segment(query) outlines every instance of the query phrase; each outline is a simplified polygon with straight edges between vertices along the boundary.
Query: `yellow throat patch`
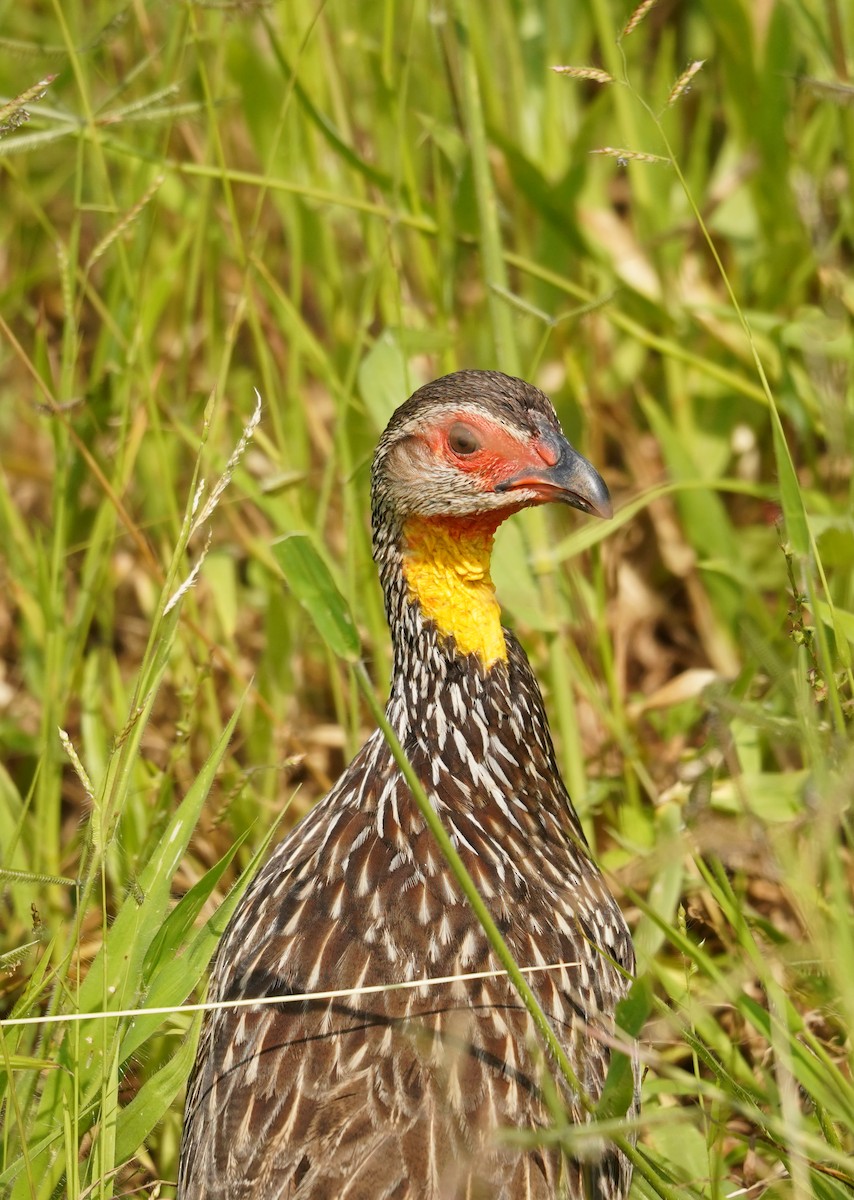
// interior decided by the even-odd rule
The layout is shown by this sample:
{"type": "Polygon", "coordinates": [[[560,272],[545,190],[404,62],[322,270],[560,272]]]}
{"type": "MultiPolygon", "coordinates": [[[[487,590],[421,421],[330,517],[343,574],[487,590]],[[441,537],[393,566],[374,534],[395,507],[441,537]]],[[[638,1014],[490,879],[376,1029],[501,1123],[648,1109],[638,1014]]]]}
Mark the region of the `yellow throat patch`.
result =
{"type": "Polygon", "coordinates": [[[494,518],[478,520],[411,518],[404,526],[403,570],[411,599],[417,601],[425,617],[433,621],[442,637],[453,637],[458,651],[463,654],[476,654],[486,668],[507,659],[507,650],[500,619],[500,612],[489,570],[496,523],[494,518]]]}

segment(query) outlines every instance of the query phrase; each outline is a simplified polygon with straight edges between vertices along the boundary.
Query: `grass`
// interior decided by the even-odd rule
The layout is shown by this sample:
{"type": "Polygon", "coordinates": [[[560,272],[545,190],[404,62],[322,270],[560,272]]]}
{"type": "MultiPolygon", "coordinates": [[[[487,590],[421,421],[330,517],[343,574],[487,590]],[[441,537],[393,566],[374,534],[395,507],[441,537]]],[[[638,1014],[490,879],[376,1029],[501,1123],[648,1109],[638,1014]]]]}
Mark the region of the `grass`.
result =
{"type": "Polygon", "coordinates": [[[366,526],[369,454],[390,411],[421,381],[463,365],[521,372],[552,394],[569,435],[606,472],[619,512],[608,525],[538,511],[503,529],[494,573],[508,621],[522,634],[547,696],[563,770],[600,860],[634,927],[642,981],[630,1021],[643,1018],[644,1100],[636,1196],[843,1198],[854,1188],[851,650],[854,639],[852,256],[854,249],[854,12],[836,0],[682,2],[632,10],[614,1],[374,4],[111,5],[56,0],[48,7],[4,4],[0,53],[2,304],[0,308],[0,746],[0,1013],[0,1048],[0,1196],[172,1195],[187,1073],[206,967],[228,914],[268,845],[324,792],[372,724],[344,641],[334,653],[285,581],[275,538],[301,532],[344,596],[381,698],[391,659],[366,526]],[[218,503],[194,531],[193,496],[226,478],[218,503]],[[262,419],[237,463],[228,464],[255,408],[258,388],[262,419]],[[596,68],[612,81],[556,73],[551,67],[596,68]]]}

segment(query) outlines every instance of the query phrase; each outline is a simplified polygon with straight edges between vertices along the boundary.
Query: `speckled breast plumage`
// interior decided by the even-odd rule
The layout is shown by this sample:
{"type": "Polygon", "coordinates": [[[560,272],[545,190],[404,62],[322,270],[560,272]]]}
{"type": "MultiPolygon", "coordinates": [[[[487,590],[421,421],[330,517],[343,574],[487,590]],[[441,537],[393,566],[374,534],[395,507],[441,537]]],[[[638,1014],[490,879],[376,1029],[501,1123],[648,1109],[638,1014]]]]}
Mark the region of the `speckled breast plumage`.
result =
{"type": "MultiPolygon", "coordinates": [[[[329,795],[288,835],[260,872],[229,925],[218,952],[209,999],[216,1001],[387,986],[380,991],[207,1013],[188,1095],[179,1187],[179,1200],[334,1200],[578,1200],[622,1200],[631,1172],[625,1155],[606,1144],[591,1153],[583,1169],[542,1133],[554,1123],[541,1082],[550,1068],[525,1009],[490,951],[485,936],[448,870],[380,733],[374,733],[329,795]],[[478,978],[435,984],[431,980],[483,974],[478,978]]],[[[379,537],[377,551],[396,648],[388,717],[519,964],[537,969],[528,977],[590,1100],[599,1096],[610,1062],[614,1008],[628,987],[635,960],[625,922],[593,861],[558,771],[540,692],[524,653],[508,633],[506,660],[487,668],[472,654],[463,655],[423,617],[402,584],[399,549],[379,537]]],[[[574,1123],[587,1117],[581,1102],[565,1088],[562,1099],[574,1123]]]]}
{"type": "MultiPolygon", "coordinates": [[[[185,1200],[216,1196],[452,1200],[473,1195],[505,1200],[581,1194],[572,1169],[555,1149],[521,1152],[495,1135],[498,1128],[537,1130],[551,1124],[539,1083],[543,1069],[529,1016],[506,979],[499,975],[474,981],[211,1014],[187,1104],[187,1121],[209,1129],[181,1193],[185,1200]]],[[[511,658],[487,679],[475,664],[447,661],[447,674],[431,695],[421,695],[418,674],[400,679],[388,707],[394,726],[520,964],[534,967],[567,966],[530,975],[531,982],[589,1095],[596,1099],[607,1071],[613,1010],[634,967],[631,943],[622,917],[591,860],[559,779],[539,693],[522,651],[511,641],[511,658]]],[[[448,872],[380,734],[374,734],[337,786],[282,843],[258,877],[222,941],[210,999],[309,993],[499,970],[482,932],[448,872]]],[[[627,1165],[616,1151],[607,1151],[591,1171],[601,1197],[620,1197],[626,1190],[627,1165]]],[[[570,1098],[576,1121],[584,1112],[570,1098]]]]}

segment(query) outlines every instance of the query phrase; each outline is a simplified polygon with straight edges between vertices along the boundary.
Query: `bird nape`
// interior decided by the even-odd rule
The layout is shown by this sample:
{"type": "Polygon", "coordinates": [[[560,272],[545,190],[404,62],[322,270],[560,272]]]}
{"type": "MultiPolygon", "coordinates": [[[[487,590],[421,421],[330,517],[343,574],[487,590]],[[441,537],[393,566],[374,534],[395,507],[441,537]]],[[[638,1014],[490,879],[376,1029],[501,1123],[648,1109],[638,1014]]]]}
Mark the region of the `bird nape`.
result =
{"type": "Polygon", "coordinates": [[[525,507],[557,500],[602,517],[611,513],[607,488],[598,473],[565,439],[550,401],[533,386],[496,372],[462,371],[424,386],[396,411],[379,443],[372,468],[372,536],[395,654],[387,717],[520,967],[534,968],[528,979],[574,1069],[582,1096],[558,1078],[527,1011],[508,981],[433,839],[380,731],[372,735],[328,795],[288,834],[256,877],[225,930],[212,972],[209,1001],[283,997],[284,1003],[219,1009],[206,1014],[187,1098],[178,1187],[179,1200],[521,1200],[618,1200],[628,1192],[632,1167],[623,1151],[590,1135],[581,1162],[554,1135],[556,1095],[569,1123],[583,1125],[601,1093],[614,1044],[614,1009],[628,989],[635,961],[627,925],[593,860],[559,771],[541,695],[524,650],[502,624],[488,568],[495,529],[505,518],[525,507]]]}

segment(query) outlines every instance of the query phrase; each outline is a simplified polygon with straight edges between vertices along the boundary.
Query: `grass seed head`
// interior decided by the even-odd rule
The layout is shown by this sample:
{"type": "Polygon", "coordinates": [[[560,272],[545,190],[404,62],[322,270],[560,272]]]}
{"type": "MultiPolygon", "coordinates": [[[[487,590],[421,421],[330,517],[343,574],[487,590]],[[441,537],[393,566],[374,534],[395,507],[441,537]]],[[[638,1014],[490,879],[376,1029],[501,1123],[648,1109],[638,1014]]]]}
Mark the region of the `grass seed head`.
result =
{"type": "Polygon", "coordinates": [[[587,80],[605,84],[614,82],[614,77],[606,71],[598,68],[558,65],[550,68],[557,74],[573,78],[587,80]]]}
{"type": "Polygon", "coordinates": [[[632,13],[622,31],[618,40],[621,40],[629,35],[638,27],[650,11],[656,4],[658,0],[644,0],[632,13]]]}
{"type": "Polygon", "coordinates": [[[690,89],[691,81],[694,77],[703,67],[705,60],[697,60],[690,63],[686,69],[679,77],[674,84],[668,96],[667,103],[668,107],[674,104],[683,94],[690,89]]]}

